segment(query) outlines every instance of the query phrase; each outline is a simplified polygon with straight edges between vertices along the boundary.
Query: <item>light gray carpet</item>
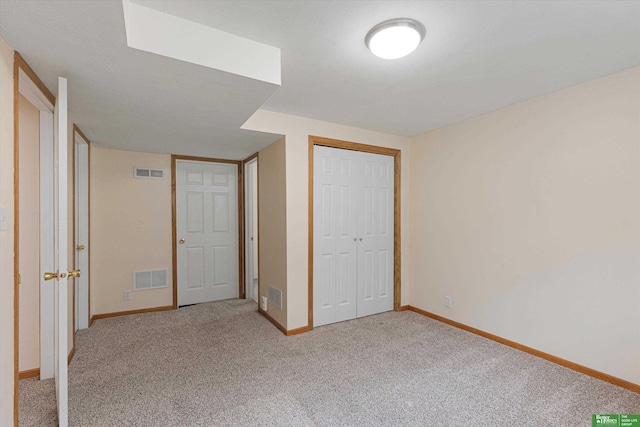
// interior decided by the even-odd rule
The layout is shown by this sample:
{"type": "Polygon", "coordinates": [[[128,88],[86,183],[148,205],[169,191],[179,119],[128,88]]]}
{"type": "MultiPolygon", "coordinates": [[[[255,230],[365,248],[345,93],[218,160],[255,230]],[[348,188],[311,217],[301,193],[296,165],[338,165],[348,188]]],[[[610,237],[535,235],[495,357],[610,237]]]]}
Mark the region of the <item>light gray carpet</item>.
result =
{"type": "MultiPolygon", "coordinates": [[[[69,370],[70,425],[75,426],[545,426],[591,426],[592,413],[640,413],[640,395],[583,375],[411,312],[393,312],[322,327],[301,335],[286,337],[258,313],[255,302],[231,300],[182,308],[178,310],[98,320],[91,328],[77,334],[77,350],[69,370]]],[[[55,402],[52,381],[21,381],[21,426],[55,425],[55,402]]]]}

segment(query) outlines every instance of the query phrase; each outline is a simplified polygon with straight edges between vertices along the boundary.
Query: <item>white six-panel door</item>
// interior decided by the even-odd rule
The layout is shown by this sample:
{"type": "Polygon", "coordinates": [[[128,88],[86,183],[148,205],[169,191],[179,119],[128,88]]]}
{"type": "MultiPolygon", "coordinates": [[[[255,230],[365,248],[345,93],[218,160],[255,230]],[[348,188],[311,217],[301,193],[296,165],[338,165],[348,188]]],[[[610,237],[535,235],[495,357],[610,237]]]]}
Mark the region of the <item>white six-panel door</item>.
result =
{"type": "Polygon", "coordinates": [[[177,250],[178,302],[179,306],[238,297],[238,223],[237,200],[237,164],[182,161],[176,161],[176,212],[177,250]]]}
{"type": "Polygon", "coordinates": [[[394,293],[394,157],[368,153],[356,152],[361,160],[360,165],[361,187],[360,202],[358,212],[358,248],[359,252],[358,261],[358,303],[357,318],[377,313],[393,310],[394,293]]]}
{"type": "Polygon", "coordinates": [[[314,327],[355,318],[357,313],[357,297],[356,276],[358,244],[357,215],[358,193],[361,186],[355,152],[324,147],[316,147],[314,153],[314,224],[313,281],[314,327]]]}
{"type": "Polygon", "coordinates": [[[314,203],[313,310],[314,327],[391,310],[393,306],[394,224],[394,157],[326,147],[316,146],[314,150],[314,203]]]}

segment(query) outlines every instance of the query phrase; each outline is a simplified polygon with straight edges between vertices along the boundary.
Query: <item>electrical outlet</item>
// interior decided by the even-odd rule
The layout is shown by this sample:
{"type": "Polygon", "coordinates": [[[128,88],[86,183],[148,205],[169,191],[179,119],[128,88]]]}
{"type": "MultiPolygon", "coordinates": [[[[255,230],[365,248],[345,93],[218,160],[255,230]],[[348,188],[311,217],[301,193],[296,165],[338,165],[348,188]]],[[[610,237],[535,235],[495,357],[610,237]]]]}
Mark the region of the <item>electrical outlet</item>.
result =
{"type": "Polygon", "coordinates": [[[450,308],[452,307],[452,298],[449,296],[445,296],[445,307],[450,308]]]}
{"type": "Polygon", "coordinates": [[[129,290],[125,290],[124,293],[124,300],[130,300],[131,298],[131,291],[129,290]]]}

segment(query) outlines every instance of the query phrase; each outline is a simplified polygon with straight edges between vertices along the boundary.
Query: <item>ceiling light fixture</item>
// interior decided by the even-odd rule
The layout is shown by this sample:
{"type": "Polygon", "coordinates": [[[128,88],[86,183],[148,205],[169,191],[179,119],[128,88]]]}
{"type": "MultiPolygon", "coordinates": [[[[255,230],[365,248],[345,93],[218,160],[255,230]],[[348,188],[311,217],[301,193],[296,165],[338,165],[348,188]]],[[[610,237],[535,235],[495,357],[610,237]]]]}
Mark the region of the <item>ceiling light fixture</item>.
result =
{"type": "Polygon", "coordinates": [[[426,35],[426,30],[423,24],[415,20],[407,18],[397,18],[382,22],[373,27],[367,34],[365,38],[365,43],[374,55],[386,59],[395,59],[403,57],[414,51],[426,35]]]}

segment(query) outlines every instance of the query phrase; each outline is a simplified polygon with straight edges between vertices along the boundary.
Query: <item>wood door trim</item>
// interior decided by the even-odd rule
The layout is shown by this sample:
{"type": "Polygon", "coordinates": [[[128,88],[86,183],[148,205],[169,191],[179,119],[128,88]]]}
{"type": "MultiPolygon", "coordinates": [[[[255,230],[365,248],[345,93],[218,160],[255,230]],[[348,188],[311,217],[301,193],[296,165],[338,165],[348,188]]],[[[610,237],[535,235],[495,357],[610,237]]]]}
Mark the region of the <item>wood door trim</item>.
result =
{"type": "MultiPolygon", "coordinates": [[[[49,90],[29,65],[20,54],[17,50],[14,53],[14,68],[22,69],[22,70],[37,87],[52,105],[55,105],[56,98],[49,90]]],[[[19,81],[19,73],[14,75],[15,81],[19,81]]]]}
{"type": "MultiPolygon", "coordinates": [[[[177,250],[176,243],[177,239],[176,218],[176,158],[173,154],[171,157],[171,189],[172,221],[172,240],[171,244],[172,250],[172,278],[173,284],[172,289],[173,297],[173,301],[172,305],[174,309],[178,308],[177,278],[177,250]]],[[[95,317],[95,316],[91,318],[91,324],[95,317]]]]}
{"type": "Polygon", "coordinates": [[[401,153],[398,149],[394,159],[394,242],[394,311],[401,311],[401,153]]]}
{"type": "Polygon", "coordinates": [[[91,143],[90,141],[86,136],[74,122],[73,127],[74,134],[76,131],[87,144],[88,145],[92,144],[91,143]]]}
{"type": "Polygon", "coordinates": [[[320,146],[393,156],[394,160],[394,311],[401,311],[401,222],[401,150],[327,138],[310,135],[308,140],[309,162],[308,239],[308,327],[309,332],[313,327],[313,239],[314,167],[314,146],[320,146]]]}
{"type": "Polygon", "coordinates": [[[399,154],[401,150],[396,149],[353,142],[345,141],[309,135],[309,141],[316,145],[334,148],[365,152],[369,153],[386,155],[395,156],[399,154]]]}
{"type": "Polygon", "coordinates": [[[213,158],[201,157],[197,156],[177,155],[172,155],[172,158],[175,158],[177,160],[192,161],[196,161],[208,163],[224,163],[240,165],[241,161],[225,159],[213,158]]]}
{"type": "Polygon", "coordinates": [[[14,81],[13,117],[14,133],[14,154],[13,158],[14,164],[14,277],[14,424],[18,426],[19,412],[19,381],[20,377],[19,368],[19,285],[20,281],[19,266],[19,97],[20,93],[19,90],[20,70],[22,70],[26,75],[37,87],[52,105],[55,105],[56,99],[29,65],[19,53],[18,51],[14,51],[13,77],[14,81]]]}
{"type": "Polygon", "coordinates": [[[218,163],[233,164],[237,166],[237,188],[238,230],[238,238],[239,242],[238,253],[238,268],[239,272],[238,295],[243,295],[244,267],[244,243],[243,239],[244,233],[244,223],[241,216],[244,211],[244,202],[242,197],[240,188],[243,182],[242,165],[242,161],[181,155],[171,155],[171,176],[172,218],[172,255],[173,301],[172,308],[178,309],[178,285],[177,262],[177,228],[176,224],[177,218],[176,185],[176,174],[177,162],[182,160],[209,163],[218,163]]]}
{"type": "Polygon", "coordinates": [[[245,165],[253,160],[258,158],[258,151],[242,161],[243,165],[245,165]]]}

